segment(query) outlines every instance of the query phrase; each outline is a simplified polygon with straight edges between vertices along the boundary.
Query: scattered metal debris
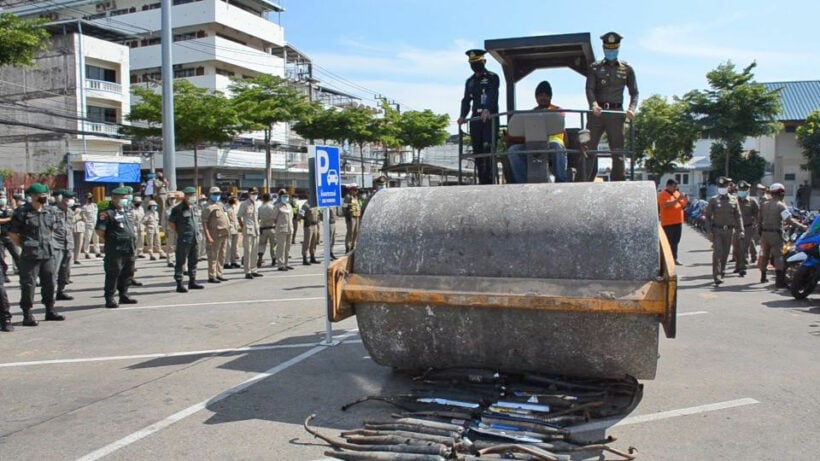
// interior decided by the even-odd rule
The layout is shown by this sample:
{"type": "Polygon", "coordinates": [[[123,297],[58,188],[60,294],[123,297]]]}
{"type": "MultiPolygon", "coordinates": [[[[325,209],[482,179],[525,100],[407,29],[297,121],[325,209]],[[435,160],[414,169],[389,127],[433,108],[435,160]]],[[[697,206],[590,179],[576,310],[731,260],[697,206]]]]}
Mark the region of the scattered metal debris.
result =
{"type": "Polygon", "coordinates": [[[430,370],[413,379],[420,387],[404,394],[365,397],[342,407],[343,411],[370,400],[387,403],[402,411],[390,415],[391,419],[363,421],[363,428],[342,432],[340,438],[325,435],[309,425],[316,415],[309,415],[304,423],[305,430],[335,448],[324,455],[343,460],[363,461],[530,460],[547,461],[606,460],[635,460],[638,452],[632,446],[625,452],[609,446],[617,439],[611,436],[603,440],[584,439],[572,431],[573,426],[601,420],[622,418],[636,407],[642,396],[642,385],[629,375],[620,379],[578,378],[530,374],[503,374],[485,370],[451,369],[447,370],[430,370]],[[606,458],[608,453],[619,458],[606,458]]]}

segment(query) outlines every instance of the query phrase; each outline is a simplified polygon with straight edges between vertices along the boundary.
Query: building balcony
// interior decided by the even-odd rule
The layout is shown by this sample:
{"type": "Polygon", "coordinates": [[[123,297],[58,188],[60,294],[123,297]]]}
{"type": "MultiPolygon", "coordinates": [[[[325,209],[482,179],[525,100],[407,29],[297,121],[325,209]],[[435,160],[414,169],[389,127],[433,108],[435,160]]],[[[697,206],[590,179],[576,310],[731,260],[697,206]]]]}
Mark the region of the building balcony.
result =
{"type": "Polygon", "coordinates": [[[123,95],[122,94],[122,85],[118,83],[100,80],[86,79],[86,88],[92,90],[106,92],[111,93],[115,93],[119,96],[123,95]]]}
{"type": "MultiPolygon", "coordinates": [[[[275,75],[284,75],[284,63],[281,58],[218,36],[208,36],[200,39],[175,42],[172,49],[174,66],[181,66],[189,64],[212,62],[226,63],[241,69],[247,69],[249,74],[260,73],[275,75]]],[[[131,72],[137,72],[141,69],[153,69],[161,67],[161,45],[153,45],[131,49],[131,72]]]]}
{"type": "Polygon", "coordinates": [[[83,131],[90,135],[94,135],[98,134],[104,136],[110,136],[119,135],[119,126],[116,124],[100,122],[83,121],[81,124],[81,131],[83,131]]]}

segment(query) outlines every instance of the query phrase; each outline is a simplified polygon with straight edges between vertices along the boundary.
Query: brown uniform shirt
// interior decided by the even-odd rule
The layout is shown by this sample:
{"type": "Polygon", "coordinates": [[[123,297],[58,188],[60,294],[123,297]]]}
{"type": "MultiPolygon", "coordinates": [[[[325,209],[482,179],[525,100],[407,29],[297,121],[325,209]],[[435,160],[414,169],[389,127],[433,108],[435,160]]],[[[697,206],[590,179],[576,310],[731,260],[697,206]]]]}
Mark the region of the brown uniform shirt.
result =
{"type": "Polygon", "coordinates": [[[624,110],[636,111],[639,94],[634,69],[624,61],[617,60],[613,61],[601,60],[592,64],[587,75],[586,88],[586,97],[591,108],[596,101],[601,108],[605,108],[605,103],[616,104],[623,104],[623,91],[626,86],[630,95],[630,103],[624,110]]]}
{"type": "Polygon", "coordinates": [[[751,227],[758,223],[759,207],[758,203],[752,198],[746,198],[744,199],[738,199],[738,204],[740,208],[743,224],[745,228],[751,227]]]}
{"type": "Polygon", "coordinates": [[[783,219],[781,214],[789,208],[781,201],[774,200],[770,199],[760,207],[759,216],[760,224],[762,232],[780,232],[782,228],[783,219]]]}
{"type": "Polygon", "coordinates": [[[711,232],[713,227],[720,227],[729,226],[742,232],[742,220],[740,211],[737,201],[734,197],[727,194],[723,196],[717,195],[709,199],[707,206],[704,211],[704,215],[706,219],[707,232],[711,232]]]}
{"type": "Polygon", "coordinates": [[[230,234],[230,221],[222,203],[216,202],[218,203],[211,203],[204,207],[202,213],[202,220],[212,238],[226,236],[230,234]]]}

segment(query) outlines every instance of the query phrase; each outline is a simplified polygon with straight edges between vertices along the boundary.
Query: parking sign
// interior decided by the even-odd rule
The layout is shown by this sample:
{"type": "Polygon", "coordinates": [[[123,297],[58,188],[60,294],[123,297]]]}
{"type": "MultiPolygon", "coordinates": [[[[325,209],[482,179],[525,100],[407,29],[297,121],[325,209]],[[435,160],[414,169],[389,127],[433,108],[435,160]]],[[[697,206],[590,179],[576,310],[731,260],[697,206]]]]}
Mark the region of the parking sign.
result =
{"type": "Polygon", "coordinates": [[[315,146],[315,165],[317,206],[322,208],[331,207],[342,206],[341,191],[340,156],[339,147],[324,146],[315,146]]]}

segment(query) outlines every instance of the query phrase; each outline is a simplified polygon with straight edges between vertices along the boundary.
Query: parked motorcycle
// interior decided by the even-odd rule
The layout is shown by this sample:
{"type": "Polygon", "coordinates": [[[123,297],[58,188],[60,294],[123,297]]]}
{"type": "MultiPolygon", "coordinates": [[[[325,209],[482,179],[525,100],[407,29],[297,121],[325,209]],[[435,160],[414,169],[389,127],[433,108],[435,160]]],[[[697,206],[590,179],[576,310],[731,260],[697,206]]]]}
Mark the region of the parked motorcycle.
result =
{"type": "Polygon", "coordinates": [[[787,263],[791,263],[800,262],[800,265],[794,273],[790,286],[791,295],[796,299],[804,299],[812,293],[816,287],[820,276],[820,217],[815,218],[808,230],[795,241],[795,248],[799,252],[788,258],[787,263]]]}

